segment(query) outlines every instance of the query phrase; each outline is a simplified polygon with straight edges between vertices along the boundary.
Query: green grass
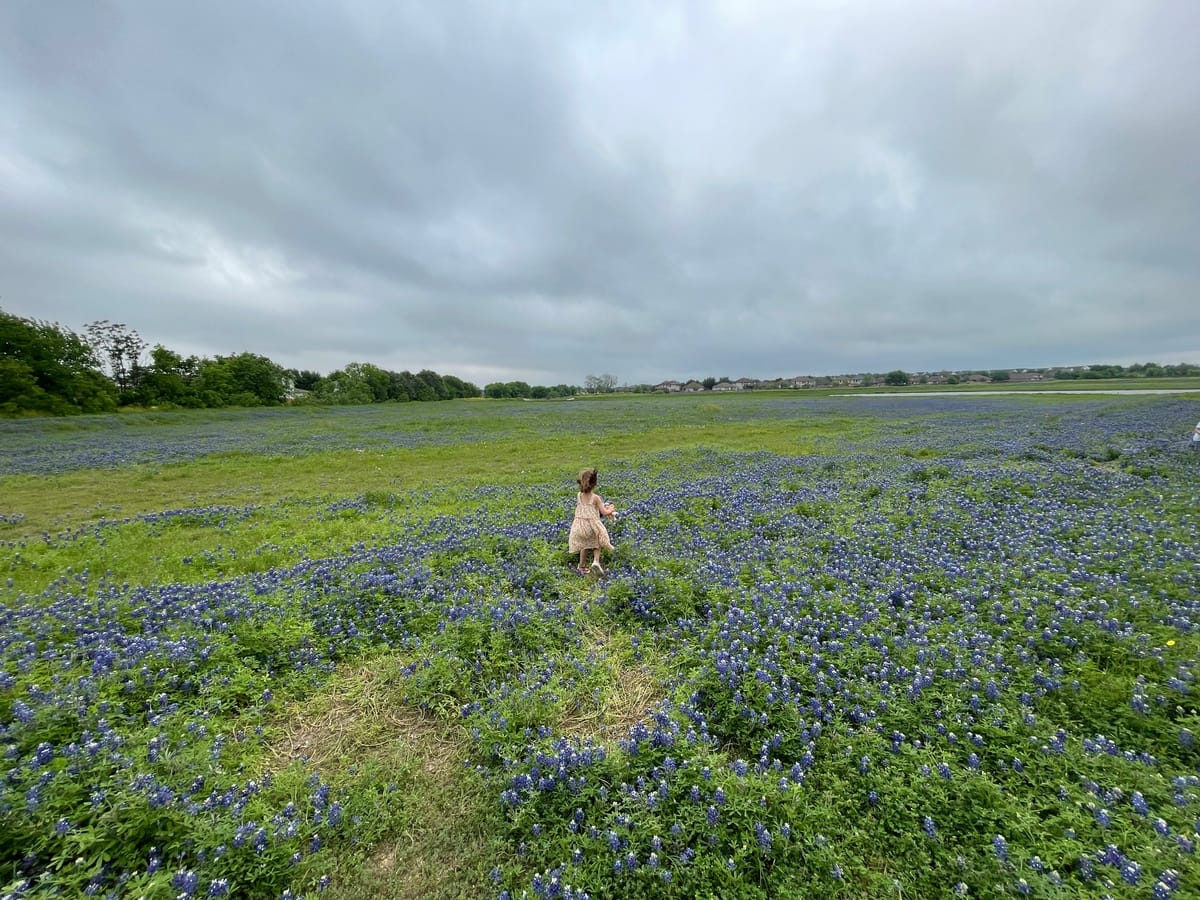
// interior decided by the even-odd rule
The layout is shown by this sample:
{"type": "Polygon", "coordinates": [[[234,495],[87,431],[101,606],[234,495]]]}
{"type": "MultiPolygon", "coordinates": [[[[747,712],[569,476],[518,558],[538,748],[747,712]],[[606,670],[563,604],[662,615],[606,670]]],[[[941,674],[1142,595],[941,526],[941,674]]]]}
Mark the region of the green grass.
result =
{"type": "MultiPolygon", "coordinates": [[[[11,538],[64,530],[106,519],[119,519],[164,510],[219,504],[272,506],[287,501],[309,501],[367,493],[404,495],[417,491],[511,485],[562,477],[569,481],[581,466],[699,446],[728,451],[759,450],[787,453],[820,452],[844,436],[868,437],[873,424],[843,415],[822,415],[794,421],[742,417],[772,398],[715,396],[671,397],[636,395],[619,400],[575,405],[586,412],[569,417],[559,410],[547,415],[538,404],[509,401],[392,405],[375,412],[381,424],[417,433],[446,432],[449,444],[406,448],[364,448],[274,456],[268,452],[221,453],[175,464],[142,464],[112,469],[87,469],[56,475],[19,475],[0,478],[4,514],[24,516],[22,523],[0,535],[11,538]],[[514,406],[531,414],[513,424],[511,413],[514,406]],[[428,420],[413,416],[417,407],[432,407],[428,420]],[[555,434],[560,421],[573,425],[570,433],[555,434]],[[470,433],[470,441],[453,443],[454,435],[470,433]]],[[[217,422],[211,410],[158,415],[155,428],[185,430],[217,422]]],[[[306,410],[285,411],[320,436],[349,426],[336,420],[330,423],[306,410]]]]}

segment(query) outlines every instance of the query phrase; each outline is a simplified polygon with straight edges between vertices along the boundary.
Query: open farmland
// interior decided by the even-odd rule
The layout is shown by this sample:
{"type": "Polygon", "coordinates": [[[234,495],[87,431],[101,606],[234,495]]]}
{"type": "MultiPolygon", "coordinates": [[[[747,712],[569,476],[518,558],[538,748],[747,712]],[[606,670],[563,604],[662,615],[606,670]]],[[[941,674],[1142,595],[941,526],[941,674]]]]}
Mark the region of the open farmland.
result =
{"type": "Polygon", "coordinates": [[[1200,404],[1193,397],[803,397],[766,394],[525,403],[462,401],[339,409],[286,409],[0,422],[0,748],[0,896],[235,897],[1077,897],[1200,897],[1200,712],[1200,456],[1186,447],[1200,404]],[[565,547],[577,468],[597,464],[601,494],[618,505],[610,578],[599,582],[574,575],[565,547]]]}

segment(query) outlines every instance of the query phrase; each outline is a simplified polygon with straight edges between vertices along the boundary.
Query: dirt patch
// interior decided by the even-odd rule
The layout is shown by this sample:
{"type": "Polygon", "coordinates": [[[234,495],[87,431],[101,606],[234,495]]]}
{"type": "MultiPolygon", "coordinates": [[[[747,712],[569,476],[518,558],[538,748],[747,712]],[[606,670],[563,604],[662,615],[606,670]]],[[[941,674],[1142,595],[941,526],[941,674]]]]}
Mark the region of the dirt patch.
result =
{"type": "Polygon", "coordinates": [[[399,845],[393,844],[380,848],[370,860],[368,864],[373,872],[382,875],[391,874],[395,869],[399,853],[399,845]]]}

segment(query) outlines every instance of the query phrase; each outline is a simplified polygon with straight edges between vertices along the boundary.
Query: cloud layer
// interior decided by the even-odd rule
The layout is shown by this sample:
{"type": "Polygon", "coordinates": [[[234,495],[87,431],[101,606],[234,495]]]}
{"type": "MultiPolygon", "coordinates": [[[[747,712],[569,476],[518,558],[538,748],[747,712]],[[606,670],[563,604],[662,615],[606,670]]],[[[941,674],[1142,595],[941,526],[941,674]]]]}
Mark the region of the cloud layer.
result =
{"type": "Polygon", "coordinates": [[[223,0],[210,4],[8,2],[0,8],[0,307],[77,328],[100,317],[127,323],[152,342],[199,355],[257,351],[285,365],[327,372],[353,361],[490,380],[581,383],[587,373],[613,372],[621,381],[1111,362],[1200,360],[1200,72],[1192,62],[1200,5],[1190,2],[684,2],[599,4],[357,1],[339,5],[223,0]]]}

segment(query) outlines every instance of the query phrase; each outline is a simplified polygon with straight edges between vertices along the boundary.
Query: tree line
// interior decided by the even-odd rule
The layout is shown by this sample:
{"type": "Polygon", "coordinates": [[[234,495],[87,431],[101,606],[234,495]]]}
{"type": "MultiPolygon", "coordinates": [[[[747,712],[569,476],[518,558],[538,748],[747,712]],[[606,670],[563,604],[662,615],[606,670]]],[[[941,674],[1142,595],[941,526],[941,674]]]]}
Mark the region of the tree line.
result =
{"type": "Polygon", "coordinates": [[[481,396],[483,392],[468,381],[428,370],[393,372],[368,363],[352,363],[325,376],[313,371],[283,368],[265,356],[247,352],[215,358],[184,356],[160,344],[150,348],[137,332],[124,324],[102,320],[88,324],[81,334],[55,323],[15,316],[0,309],[0,415],[42,414],[57,415],[112,412],[120,407],[202,408],[279,405],[286,402],[346,404],[440,400],[481,396]]]}
{"type": "MultiPolygon", "coordinates": [[[[1028,370],[1049,379],[1064,380],[1100,380],[1132,377],[1139,378],[1187,377],[1200,375],[1200,365],[1185,363],[1162,365],[1155,363],[1137,363],[1129,366],[1112,364],[1077,367],[1028,370]]],[[[882,383],[889,386],[907,385],[917,383],[924,384],[929,382],[929,375],[924,373],[914,376],[902,370],[894,370],[882,376],[863,375],[863,385],[882,383]]],[[[995,383],[1012,381],[1013,370],[997,370],[947,374],[943,377],[946,384],[959,384],[965,378],[980,375],[995,383]]]]}

